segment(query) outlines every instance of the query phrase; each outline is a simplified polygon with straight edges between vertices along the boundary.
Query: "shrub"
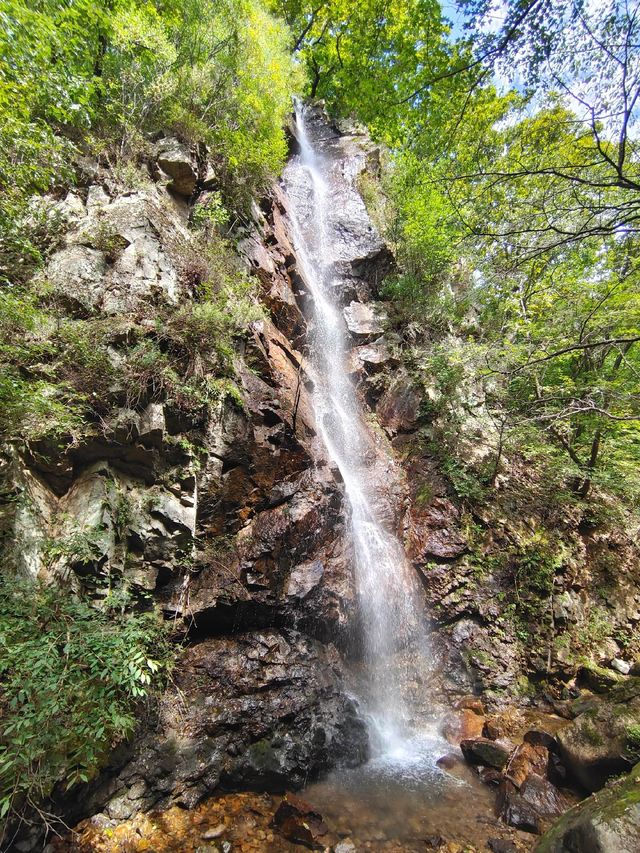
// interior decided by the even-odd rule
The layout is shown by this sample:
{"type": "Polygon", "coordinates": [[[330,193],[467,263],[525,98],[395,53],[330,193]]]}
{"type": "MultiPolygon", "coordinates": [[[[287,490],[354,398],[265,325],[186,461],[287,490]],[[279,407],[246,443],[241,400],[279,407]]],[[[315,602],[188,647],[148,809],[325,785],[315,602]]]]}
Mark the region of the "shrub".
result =
{"type": "Polygon", "coordinates": [[[135,730],[136,706],[167,676],[173,658],[166,627],[154,612],[130,613],[106,609],[100,611],[65,590],[25,580],[3,578],[0,582],[0,692],[0,817],[5,818],[37,806],[61,782],[67,789],[94,776],[113,746],[135,730]]]}

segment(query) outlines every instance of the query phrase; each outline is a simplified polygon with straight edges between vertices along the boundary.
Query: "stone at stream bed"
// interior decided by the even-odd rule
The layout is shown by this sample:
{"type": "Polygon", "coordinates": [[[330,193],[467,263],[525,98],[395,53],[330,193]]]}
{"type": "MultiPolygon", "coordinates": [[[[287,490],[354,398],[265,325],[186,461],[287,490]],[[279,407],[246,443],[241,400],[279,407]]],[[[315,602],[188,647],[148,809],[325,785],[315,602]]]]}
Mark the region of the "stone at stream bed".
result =
{"type": "Polygon", "coordinates": [[[322,815],[318,812],[307,802],[291,793],[286,793],[274,815],[272,824],[286,839],[314,848],[318,839],[327,834],[328,828],[322,819],[322,815]]]}
{"type": "Polygon", "coordinates": [[[540,840],[534,853],[637,853],[640,849],[640,764],[637,764],[626,778],[594,794],[564,814],[559,820],[540,840]]]}
{"type": "Polygon", "coordinates": [[[526,778],[520,788],[520,796],[535,809],[538,814],[544,817],[557,817],[562,813],[563,805],[557,790],[550,782],[535,773],[531,773],[526,778]]]}
{"type": "Polygon", "coordinates": [[[507,764],[512,748],[486,738],[480,737],[464,740],[459,744],[465,758],[469,763],[492,767],[500,770],[507,764]]]}
{"type": "Polygon", "coordinates": [[[489,839],[488,842],[489,847],[492,853],[517,853],[517,849],[514,843],[511,841],[503,839],[489,839]]]}
{"type": "Polygon", "coordinates": [[[226,830],[226,826],[223,822],[217,826],[205,831],[202,835],[202,840],[212,840],[218,838],[223,835],[226,830]]]}
{"type": "Polygon", "coordinates": [[[508,825],[528,833],[540,834],[543,828],[541,816],[531,803],[527,802],[515,789],[513,785],[507,781],[501,785],[499,796],[499,816],[508,825]]]}
{"type": "Polygon", "coordinates": [[[447,770],[453,769],[453,768],[461,763],[461,758],[458,754],[454,753],[447,753],[436,760],[436,765],[441,768],[447,770]]]}
{"type": "Polygon", "coordinates": [[[338,843],[333,849],[334,853],[356,853],[357,849],[353,842],[349,839],[345,839],[338,843]]]}

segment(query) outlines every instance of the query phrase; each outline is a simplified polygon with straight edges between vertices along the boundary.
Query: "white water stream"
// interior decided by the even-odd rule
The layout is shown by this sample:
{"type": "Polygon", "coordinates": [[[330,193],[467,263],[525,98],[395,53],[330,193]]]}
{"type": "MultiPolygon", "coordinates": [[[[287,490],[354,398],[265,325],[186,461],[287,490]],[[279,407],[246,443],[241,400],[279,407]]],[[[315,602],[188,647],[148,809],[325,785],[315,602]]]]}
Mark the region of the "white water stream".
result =
{"type": "Polygon", "coordinates": [[[310,353],[315,379],[313,398],[317,427],[330,456],[342,476],[350,518],[350,534],[363,637],[365,682],[361,698],[367,713],[374,754],[392,764],[415,761],[434,735],[425,731],[417,739],[416,720],[427,708],[428,647],[418,602],[415,575],[409,566],[399,539],[380,516],[378,494],[390,484],[380,482],[380,466],[375,467],[375,439],[365,419],[364,408],[348,373],[348,337],[341,304],[340,251],[336,241],[339,194],[335,189],[336,163],[322,145],[313,143],[302,106],[296,109],[296,133],[301,151],[285,170],[284,187],[289,200],[291,225],[299,272],[312,297],[313,311],[310,327],[310,353]]]}

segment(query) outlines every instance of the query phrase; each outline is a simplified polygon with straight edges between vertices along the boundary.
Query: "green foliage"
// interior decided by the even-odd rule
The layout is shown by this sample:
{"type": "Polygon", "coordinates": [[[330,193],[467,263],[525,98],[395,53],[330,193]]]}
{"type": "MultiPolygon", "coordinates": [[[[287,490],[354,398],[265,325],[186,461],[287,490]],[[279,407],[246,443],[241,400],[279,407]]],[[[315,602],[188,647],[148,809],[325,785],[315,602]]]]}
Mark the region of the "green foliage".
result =
{"type": "Polygon", "coordinates": [[[93,777],[115,743],[131,735],[136,725],[136,706],[166,677],[172,657],[165,626],[153,612],[124,614],[107,608],[99,611],[63,590],[30,582],[5,578],[0,583],[0,701],[3,713],[0,725],[0,816],[6,818],[45,798],[61,780],[68,789],[93,777]]]}

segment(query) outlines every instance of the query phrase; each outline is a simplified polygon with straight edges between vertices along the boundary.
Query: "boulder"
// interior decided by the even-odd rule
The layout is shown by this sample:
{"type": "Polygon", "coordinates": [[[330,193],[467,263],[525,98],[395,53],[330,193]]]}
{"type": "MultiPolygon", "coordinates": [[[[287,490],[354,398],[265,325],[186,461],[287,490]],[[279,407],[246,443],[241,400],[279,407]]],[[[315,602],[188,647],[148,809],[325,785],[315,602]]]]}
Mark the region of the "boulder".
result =
{"type": "Polygon", "coordinates": [[[636,853],[640,848],[640,764],[637,764],[626,778],[592,795],[565,813],[541,839],[535,848],[535,853],[636,853]]]}
{"type": "Polygon", "coordinates": [[[596,693],[601,694],[606,693],[625,680],[619,672],[590,664],[591,665],[581,667],[577,675],[578,684],[596,693]]]}
{"type": "Polygon", "coordinates": [[[506,824],[522,831],[540,835],[543,826],[542,819],[535,807],[521,796],[510,782],[502,783],[499,795],[499,816],[506,824]]]}
{"type": "Polygon", "coordinates": [[[471,710],[466,708],[458,711],[449,712],[445,717],[442,724],[441,729],[443,735],[450,744],[458,744],[462,741],[480,737],[482,734],[484,718],[471,710]]]}
{"type": "Polygon", "coordinates": [[[470,764],[488,766],[500,770],[507,764],[511,752],[511,748],[498,742],[481,737],[469,739],[461,741],[460,747],[465,758],[470,764]]]}
{"type": "Polygon", "coordinates": [[[631,668],[631,664],[621,659],[617,658],[613,658],[610,662],[609,666],[614,670],[619,673],[623,675],[628,675],[631,668]]]}
{"type": "Polygon", "coordinates": [[[164,138],[157,144],[157,163],[160,168],[171,180],[169,186],[173,191],[182,196],[189,197],[194,193],[198,178],[198,170],[196,162],[189,145],[181,143],[176,138],[164,138]]]}
{"type": "Polygon", "coordinates": [[[452,769],[461,763],[461,758],[459,754],[455,753],[447,753],[436,760],[436,765],[442,769],[446,770],[450,770],[452,769]]]}
{"type": "Polygon", "coordinates": [[[628,770],[631,765],[629,751],[629,731],[640,724],[640,679],[634,677],[613,690],[605,697],[590,701],[579,715],[557,734],[561,758],[572,776],[588,791],[595,791],[602,787],[609,777],[628,770]]]}
{"type": "Polygon", "coordinates": [[[525,741],[517,746],[510,758],[505,770],[505,775],[516,787],[520,788],[524,781],[532,774],[536,774],[541,777],[546,776],[549,757],[548,749],[541,745],[534,745],[525,741]]]}
{"type": "Polygon", "coordinates": [[[522,799],[531,805],[535,809],[537,813],[543,817],[556,817],[562,813],[563,809],[563,804],[558,791],[549,781],[534,773],[530,773],[526,778],[522,784],[519,792],[522,799]]]}

